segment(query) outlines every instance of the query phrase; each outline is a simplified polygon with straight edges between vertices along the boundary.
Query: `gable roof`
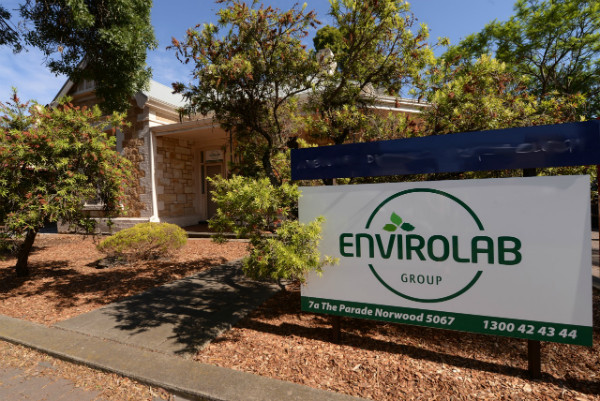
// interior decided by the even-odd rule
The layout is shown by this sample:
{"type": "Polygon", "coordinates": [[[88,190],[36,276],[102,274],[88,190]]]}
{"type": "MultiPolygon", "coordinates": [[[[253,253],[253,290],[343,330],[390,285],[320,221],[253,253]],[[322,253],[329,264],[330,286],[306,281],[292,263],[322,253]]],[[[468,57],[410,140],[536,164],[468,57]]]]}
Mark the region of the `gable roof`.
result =
{"type": "MultiPolygon", "coordinates": [[[[148,89],[138,92],[134,97],[139,107],[144,107],[145,104],[149,102],[163,110],[173,113],[177,110],[186,106],[186,102],[182,96],[178,94],[174,94],[172,88],[168,86],[151,79],[149,82],[148,89]]],[[[425,108],[429,107],[429,104],[412,99],[388,96],[378,93],[376,103],[371,107],[376,109],[393,110],[402,112],[419,114],[425,108]]],[[[84,82],[83,88],[73,94],[73,89],[77,90],[77,86],[73,81],[68,79],[54,98],[51,104],[55,104],[59,98],[69,94],[86,95],[92,95],[94,87],[92,82],[84,82]]],[[[308,93],[303,93],[302,95],[306,96],[308,93]]]]}
{"type": "Polygon", "coordinates": [[[170,87],[153,80],[150,81],[149,89],[140,92],[149,99],[157,101],[171,105],[175,108],[179,108],[184,107],[186,103],[184,99],[181,95],[173,93],[173,89],[170,87]]]}
{"type": "MultiPolygon", "coordinates": [[[[141,91],[134,96],[138,104],[142,104],[149,100],[151,100],[170,106],[174,109],[184,107],[186,103],[181,95],[172,94],[173,89],[152,79],[151,78],[148,89],[141,91]]],[[[75,83],[69,78],[63,85],[59,91],[52,100],[51,104],[55,104],[59,98],[63,97],[71,93],[76,87],[75,83]]],[[[78,92],[77,94],[92,93],[94,87],[92,83],[91,85],[84,85],[84,89],[78,92]]]]}

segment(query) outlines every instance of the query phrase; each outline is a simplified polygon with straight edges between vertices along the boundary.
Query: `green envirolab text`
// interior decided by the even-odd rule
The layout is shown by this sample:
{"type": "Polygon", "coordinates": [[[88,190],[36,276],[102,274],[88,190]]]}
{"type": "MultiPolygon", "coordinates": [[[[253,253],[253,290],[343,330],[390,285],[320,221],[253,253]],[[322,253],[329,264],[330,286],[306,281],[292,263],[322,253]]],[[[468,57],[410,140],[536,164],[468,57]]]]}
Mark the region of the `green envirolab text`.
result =
{"type": "Polygon", "coordinates": [[[458,236],[447,237],[442,235],[434,235],[427,237],[416,234],[391,234],[387,235],[363,233],[342,233],[339,237],[339,254],[345,258],[379,257],[385,259],[395,258],[402,260],[444,262],[450,259],[458,263],[481,263],[507,265],[517,265],[522,261],[521,242],[518,238],[510,236],[501,236],[494,238],[482,235],[472,237],[465,249],[460,249],[458,236]]]}

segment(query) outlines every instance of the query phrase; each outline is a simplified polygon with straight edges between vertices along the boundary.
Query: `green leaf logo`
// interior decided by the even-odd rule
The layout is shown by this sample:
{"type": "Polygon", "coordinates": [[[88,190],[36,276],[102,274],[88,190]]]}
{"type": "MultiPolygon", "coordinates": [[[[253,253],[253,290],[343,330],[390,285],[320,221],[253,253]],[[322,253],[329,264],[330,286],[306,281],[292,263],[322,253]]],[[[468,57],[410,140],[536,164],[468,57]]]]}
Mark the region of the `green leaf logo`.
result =
{"type": "Polygon", "coordinates": [[[387,224],[382,228],[387,231],[392,232],[396,231],[397,227],[396,225],[392,224],[387,224]]]}
{"type": "Polygon", "coordinates": [[[386,224],[383,228],[386,231],[391,232],[395,232],[399,228],[405,231],[411,232],[416,228],[411,224],[403,221],[403,220],[399,215],[392,211],[390,218],[391,223],[386,224]]]}
{"type": "Polygon", "coordinates": [[[399,226],[401,225],[403,221],[402,218],[395,213],[392,213],[391,217],[390,218],[391,222],[397,226],[399,226]]]}
{"type": "Polygon", "coordinates": [[[405,223],[400,226],[400,227],[402,230],[409,231],[409,232],[414,230],[415,228],[414,226],[409,223],[405,223]]]}

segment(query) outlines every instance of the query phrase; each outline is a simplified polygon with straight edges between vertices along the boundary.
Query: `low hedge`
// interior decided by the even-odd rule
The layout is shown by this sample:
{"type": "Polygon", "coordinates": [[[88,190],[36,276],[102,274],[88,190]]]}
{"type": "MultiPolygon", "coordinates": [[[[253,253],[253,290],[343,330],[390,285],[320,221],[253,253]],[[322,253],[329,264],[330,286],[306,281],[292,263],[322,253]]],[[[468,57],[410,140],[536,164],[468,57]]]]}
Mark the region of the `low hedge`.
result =
{"type": "Polygon", "coordinates": [[[97,246],[98,250],[106,254],[111,258],[124,259],[129,261],[136,260],[150,260],[170,255],[185,245],[187,241],[187,235],[185,231],[177,225],[166,223],[155,223],[150,222],[138,224],[130,228],[122,230],[100,242],[97,246]]]}

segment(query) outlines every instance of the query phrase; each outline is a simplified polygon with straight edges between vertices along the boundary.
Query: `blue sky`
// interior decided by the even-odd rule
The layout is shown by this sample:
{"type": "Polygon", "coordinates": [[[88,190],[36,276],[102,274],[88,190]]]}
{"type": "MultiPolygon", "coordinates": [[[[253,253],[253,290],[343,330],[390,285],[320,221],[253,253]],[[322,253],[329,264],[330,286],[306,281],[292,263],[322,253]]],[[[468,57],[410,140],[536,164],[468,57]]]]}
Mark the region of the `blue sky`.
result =
{"type": "MultiPolygon", "coordinates": [[[[216,22],[215,13],[220,7],[211,0],[155,0],[152,12],[152,20],[159,46],[148,55],[148,63],[153,71],[153,79],[167,85],[175,81],[188,81],[191,68],[178,62],[173,51],[166,50],[172,38],[183,39],[187,29],[201,23],[216,22]]],[[[411,9],[420,23],[428,24],[432,39],[443,36],[449,37],[452,43],[456,43],[468,34],[479,31],[487,23],[495,19],[502,20],[508,19],[512,13],[513,0],[412,0],[411,9]]],[[[41,103],[49,103],[67,79],[63,76],[57,77],[50,73],[43,64],[43,57],[40,52],[34,49],[14,55],[8,47],[1,47],[0,52],[0,100],[8,99],[12,86],[17,87],[21,98],[25,100],[34,99],[41,103]]],[[[327,13],[329,5],[328,0],[306,0],[309,9],[314,9],[323,25],[331,22],[327,13]]],[[[291,7],[297,1],[285,0],[265,0],[263,2],[283,9],[291,7]]],[[[17,8],[21,0],[3,0],[1,4],[10,10],[17,8]]],[[[312,45],[312,40],[306,44],[312,45]]]]}

